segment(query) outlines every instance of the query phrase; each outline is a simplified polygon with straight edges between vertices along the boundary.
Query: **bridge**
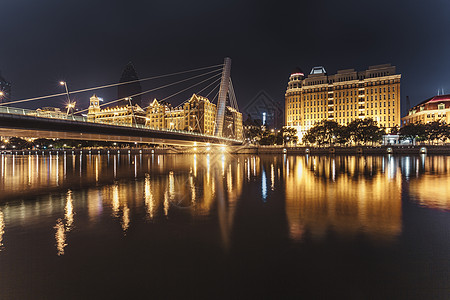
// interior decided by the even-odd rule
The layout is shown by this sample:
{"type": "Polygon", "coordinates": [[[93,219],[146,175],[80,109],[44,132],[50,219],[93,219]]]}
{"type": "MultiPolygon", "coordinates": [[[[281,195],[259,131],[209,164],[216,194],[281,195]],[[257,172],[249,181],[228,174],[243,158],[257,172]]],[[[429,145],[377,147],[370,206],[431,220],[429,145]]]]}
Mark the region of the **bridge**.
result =
{"type": "MultiPolygon", "coordinates": [[[[0,104],[0,136],[13,137],[65,139],[122,142],[129,142],[183,146],[205,145],[242,145],[242,140],[235,137],[227,137],[223,135],[224,129],[225,110],[227,101],[234,103],[237,109],[237,104],[230,78],[231,62],[230,58],[226,58],[221,68],[221,73],[214,75],[213,79],[220,75],[220,82],[217,94],[218,98],[214,123],[214,131],[208,134],[191,130],[181,130],[173,128],[155,127],[136,122],[136,114],[130,100],[131,113],[130,118],[135,119],[130,124],[107,122],[84,115],[69,114],[68,108],[67,114],[43,112],[28,109],[11,107],[6,105],[60,96],[66,94],[60,94],[8,102],[0,104]]],[[[118,99],[101,105],[105,105],[125,100],[129,100],[136,95],[129,95],[129,97],[118,99]]],[[[93,88],[71,92],[75,93],[98,89],[93,88]]],[[[64,81],[66,87],[67,97],[70,102],[70,94],[64,81]]],[[[120,83],[106,86],[107,87],[124,84],[120,83]]],[[[141,94],[158,89],[154,88],[141,94]]],[[[89,110],[85,109],[77,113],[89,110]]],[[[199,75],[191,78],[203,76],[199,75]]],[[[173,85],[169,84],[162,87],[173,85]]],[[[203,80],[202,83],[208,80],[203,80]]]]}

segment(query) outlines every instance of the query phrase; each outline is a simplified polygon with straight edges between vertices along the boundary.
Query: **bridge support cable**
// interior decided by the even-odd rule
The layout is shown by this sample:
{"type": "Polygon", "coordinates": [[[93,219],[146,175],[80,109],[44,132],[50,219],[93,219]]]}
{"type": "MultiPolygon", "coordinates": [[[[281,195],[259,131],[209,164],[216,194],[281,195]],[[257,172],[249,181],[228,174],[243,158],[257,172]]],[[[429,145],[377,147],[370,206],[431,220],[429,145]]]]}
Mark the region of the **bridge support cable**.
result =
{"type": "MultiPolygon", "coordinates": [[[[127,97],[122,98],[107,102],[108,103],[103,103],[100,107],[121,101],[126,99],[127,98],[134,97],[152,92],[158,90],[175,85],[184,82],[197,78],[202,77],[209,74],[214,73],[221,71],[221,69],[217,70],[210,71],[206,73],[198,75],[172,83],[148,90],[142,92],[137,94],[131,95],[127,97]]],[[[82,109],[84,110],[77,111],[76,114],[78,114],[86,111],[89,109],[82,109]]],[[[212,76],[213,77],[218,76],[221,74],[220,73],[212,76]]]]}
{"type": "MultiPolygon", "coordinates": [[[[205,67],[199,68],[162,75],[150,77],[142,79],[129,81],[120,83],[111,84],[95,87],[84,89],[72,91],[71,90],[70,94],[82,93],[84,92],[107,88],[114,87],[121,85],[130,84],[132,83],[146,81],[156,79],[184,74],[208,69],[220,67],[217,71],[222,70],[223,64],[218,64],[220,65],[216,65],[205,67]]],[[[0,102],[0,106],[13,104],[33,101],[52,98],[63,96],[66,96],[66,93],[59,93],[55,94],[37,97],[18,100],[1,103],[0,102]]]]}
{"type": "Polygon", "coordinates": [[[225,115],[226,101],[227,95],[229,88],[229,81],[231,69],[231,59],[227,57],[224,60],[224,65],[220,87],[218,100],[217,109],[216,119],[214,133],[215,136],[222,136],[223,130],[223,124],[225,115]]]}
{"type": "MultiPolygon", "coordinates": [[[[196,93],[198,95],[209,88],[211,86],[219,81],[220,81],[221,78],[218,78],[212,82],[202,89],[196,93]]],[[[217,88],[218,85],[217,85],[213,90],[216,88],[217,88]]],[[[211,92],[208,94],[209,95],[211,92]]],[[[207,96],[206,97],[207,99],[207,96]]]]}
{"type": "MultiPolygon", "coordinates": [[[[216,85],[206,96],[206,98],[210,99],[209,98],[209,97],[215,90],[219,91],[218,90],[220,86],[220,83],[216,85]]],[[[213,99],[209,100],[212,102],[213,102],[213,99]]]]}
{"type": "Polygon", "coordinates": [[[133,119],[136,127],[137,127],[138,124],[134,113],[134,109],[133,106],[131,102],[131,98],[128,98],[128,100],[131,110],[133,119]]]}
{"type": "Polygon", "coordinates": [[[213,103],[217,97],[218,97],[219,91],[217,91],[211,102],[213,103]]]}
{"type": "Polygon", "coordinates": [[[231,106],[238,111],[239,111],[239,109],[235,93],[231,78],[230,79],[230,91],[229,89],[230,102],[231,106]]]}
{"type": "MultiPolygon", "coordinates": [[[[211,77],[204,80],[188,87],[181,90],[169,96],[164,98],[164,99],[157,101],[159,102],[164,101],[170,98],[188,90],[207,81],[215,78],[221,75],[222,74],[218,74],[211,76],[211,77]]],[[[188,101],[187,99],[180,104],[178,105],[181,105],[188,101]]]]}

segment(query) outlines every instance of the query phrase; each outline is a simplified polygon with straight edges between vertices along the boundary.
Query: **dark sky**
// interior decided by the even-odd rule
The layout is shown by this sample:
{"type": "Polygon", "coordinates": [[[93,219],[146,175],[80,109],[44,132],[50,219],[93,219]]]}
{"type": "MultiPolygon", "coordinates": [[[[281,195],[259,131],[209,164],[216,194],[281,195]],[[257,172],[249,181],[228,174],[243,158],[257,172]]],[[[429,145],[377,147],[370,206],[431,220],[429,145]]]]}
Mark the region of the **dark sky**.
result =
{"type": "MultiPolygon", "coordinates": [[[[450,94],[450,0],[410,1],[315,0],[307,1],[168,1],[64,0],[3,0],[1,4],[0,29],[0,69],[4,77],[13,83],[13,100],[61,92],[58,80],[65,79],[73,90],[117,82],[126,63],[132,60],[141,78],[222,63],[225,56],[232,57],[232,76],[238,100],[242,108],[261,89],[266,90],[274,99],[282,101],[290,72],[297,65],[308,73],[313,66],[323,65],[331,75],[339,69],[352,68],[362,70],[373,64],[392,63],[402,75],[402,101],[409,94],[412,105],[434,95],[440,87],[450,94]]],[[[37,102],[30,107],[62,104],[63,98],[37,102]]],[[[117,99],[114,89],[96,92],[108,100],[117,99]]],[[[164,98],[176,89],[150,94],[143,99],[164,98]]],[[[87,106],[90,93],[75,96],[81,105],[87,106]]],[[[143,88],[150,88],[159,83],[145,83],[143,88]]],[[[184,97],[174,98],[175,103],[183,101],[184,97]]]]}

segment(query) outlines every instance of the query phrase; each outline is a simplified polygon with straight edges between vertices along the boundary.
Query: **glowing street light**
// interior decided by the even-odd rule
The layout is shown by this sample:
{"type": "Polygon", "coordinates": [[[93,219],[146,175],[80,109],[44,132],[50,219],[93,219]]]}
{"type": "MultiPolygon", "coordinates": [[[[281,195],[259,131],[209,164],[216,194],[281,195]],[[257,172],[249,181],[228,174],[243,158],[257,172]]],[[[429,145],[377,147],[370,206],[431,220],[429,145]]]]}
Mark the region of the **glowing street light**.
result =
{"type": "Polygon", "coordinates": [[[66,106],[67,107],[67,111],[66,113],[68,116],[70,111],[72,108],[72,113],[73,113],[76,103],[77,102],[69,102],[66,106]]]}
{"type": "MultiPolygon", "coordinates": [[[[71,104],[70,97],[67,84],[65,81],[60,81],[59,84],[65,87],[66,92],[67,96],[68,104],[69,105],[71,104]]],[[[69,111],[69,107],[67,113],[67,115],[69,111]]]]}

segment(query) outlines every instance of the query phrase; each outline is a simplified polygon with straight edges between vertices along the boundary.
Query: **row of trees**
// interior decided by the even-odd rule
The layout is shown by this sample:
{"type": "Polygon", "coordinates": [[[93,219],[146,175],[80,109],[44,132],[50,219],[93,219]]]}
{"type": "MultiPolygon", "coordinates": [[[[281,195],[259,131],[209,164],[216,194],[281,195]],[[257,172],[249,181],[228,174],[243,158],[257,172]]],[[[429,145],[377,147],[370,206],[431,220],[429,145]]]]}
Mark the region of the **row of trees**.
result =
{"type": "MultiPolygon", "coordinates": [[[[386,134],[385,129],[379,127],[375,121],[371,119],[356,119],[346,126],[339,125],[337,122],[325,120],[318,123],[307,132],[303,137],[303,143],[307,144],[328,145],[342,145],[355,144],[359,145],[364,144],[373,144],[378,143],[382,140],[382,136],[386,134]]],[[[398,129],[397,127],[391,128],[389,134],[398,134],[400,140],[407,140],[413,143],[415,141],[434,144],[437,143],[443,143],[450,140],[450,125],[440,121],[436,121],[425,124],[422,123],[408,124],[398,129]]]]}
{"type": "Polygon", "coordinates": [[[262,145],[284,145],[290,143],[298,143],[297,130],[294,128],[287,127],[277,131],[273,130],[267,130],[262,126],[247,126],[245,129],[245,135],[247,140],[253,143],[256,143],[262,145]]]}
{"type": "Polygon", "coordinates": [[[437,143],[442,143],[450,139],[450,125],[440,121],[436,121],[425,124],[421,123],[415,123],[407,124],[398,130],[401,140],[408,140],[412,143],[416,141],[434,144],[437,143]]]}
{"type": "Polygon", "coordinates": [[[0,141],[0,149],[14,149],[18,150],[23,149],[60,149],[64,148],[69,149],[75,148],[94,147],[133,147],[138,145],[131,143],[120,143],[100,141],[75,140],[59,139],[25,139],[14,137],[9,138],[5,138],[0,141]]]}
{"type": "Polygon", "coordinates": [[[379,127],[373,119],[356,119],[346,126],[340,125],[334,121],[324,120],[318,123],[313,127],[309,129],[303,137],[303,143],[308,144],[327,145],[331,146],[337,144],[341,145],[356,144],[372,144],[380,142],[384,133],[384,129],[379,127]]]}

